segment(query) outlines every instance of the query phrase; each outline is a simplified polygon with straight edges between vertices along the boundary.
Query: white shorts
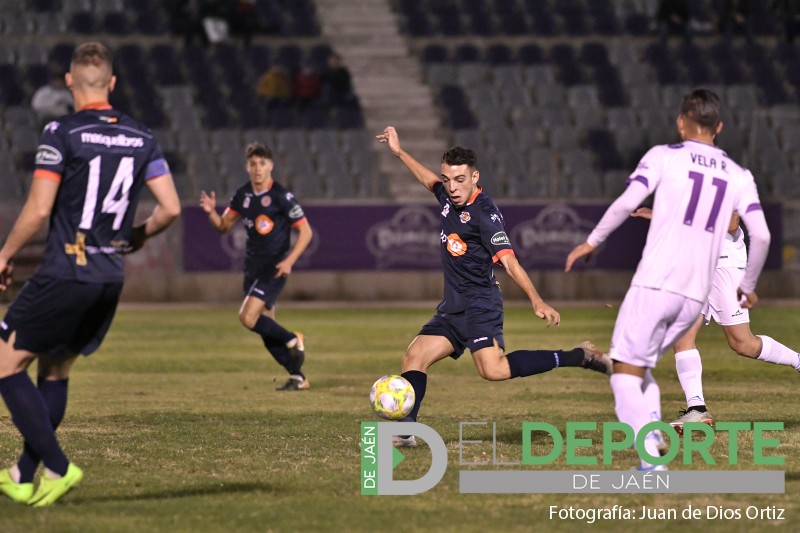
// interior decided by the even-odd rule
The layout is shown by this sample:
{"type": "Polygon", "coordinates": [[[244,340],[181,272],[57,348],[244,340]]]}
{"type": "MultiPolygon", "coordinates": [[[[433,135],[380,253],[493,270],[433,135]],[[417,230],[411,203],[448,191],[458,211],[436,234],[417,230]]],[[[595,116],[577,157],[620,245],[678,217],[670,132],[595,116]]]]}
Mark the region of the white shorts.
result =
{"type": "Polygon", "coordinates": [[[655,367],[662,354],[672,346],[696,321],[703,307],[703,303],[674,293],[637,286],[631,286],[628,291],[622,304],[616,321],[610,348],[610,357],[614,360],[640,367],[655,367]]]}
{"type": "Polygon", "coordinates": [[[749,310],[741,307],[737,296],[737,292],[746,270],[735,268],[717,268],[713,280],[712,288],[702,313],[707,323],[713,318],[715,322],[723,326],[728,326],[749,323],[749,310]]]}

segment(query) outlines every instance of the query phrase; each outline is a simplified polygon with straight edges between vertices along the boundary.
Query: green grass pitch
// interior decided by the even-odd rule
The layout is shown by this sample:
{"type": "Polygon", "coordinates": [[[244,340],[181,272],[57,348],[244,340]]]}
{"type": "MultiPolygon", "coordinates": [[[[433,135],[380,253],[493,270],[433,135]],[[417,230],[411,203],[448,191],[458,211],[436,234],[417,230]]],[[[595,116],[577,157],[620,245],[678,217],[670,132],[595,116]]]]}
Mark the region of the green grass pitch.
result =
{"type": "MultiPolygon", "coordinates": [[[[306,334],[308,391],[284,393],[273,390],[285,380],[285,374],[265,351],[259,338],[238,324],[236,308],[123,307],[99,353],[77,363],[72,375],[67,416],[58,433],[69,457],[85,470],[84,483],[49,509],[32,509],[0,498],[0,532],[45,532],[432,531],[609,531],[628,526],[654,532],[699,529],[706,531],[800,530],[800,415],[796,407],[800,375],[790,369],[742,359],[729,350],[718,326],[703,328],[699,342],[704,364],[705,395],[716,420],[773,420],[785,422],[779,453],[786,457],[786,493],[779,495],[463,495],[458,493],[458,421],[496,421],[498,461],[520,460],[522,421],[546,421],[563,429],[566,421],[616,421],[608,378],[580,369],[566,369],[498,384],[481,380],[468,353],[458,361],[445,360],[432,368],[420,421],[439,431],[448,447],[449,464],[443,481],[423,495],[367,497],[359,494],[359,422],[374,419],[367,398],[372,381],[384,374],[399,372],[399,360],[419,327],[432,315],[433,306],[395,310],[378,307],[280,307],[279,321],[306,334]],[[671,508],[718,506],[743,509],[750,506],[785,508],[784,520],[656,520],[645,522],[600,521],[595,523],[549,519],[548,506],[607,507],[613,506],[671,508]]],[[[588,338],[607,349],[616,311],[599,306],[561,306],[562,326],[548,329],[524,307],[507,308],[505,334],[507,348],[569,348],[588,338]]],[[[794,347],[800,346],[800,308],[763,306],[752,312],[752,328],[794,347]]],[[[660,384],[665,419],[671,419],[684,404],[670,353],[654,372],[660,384]]],[[[21,442],[4,406],[0,405],[0,465],[11,465],[18,453],[21,442]]],[[[396,471],[397,477],[415,478],[426,470],[426,447],[403,451],[408,459],[396,471]]],[[[486,460],[492,449],[479,446],[464,450],[464,461],[486,460]]],[[[618,470],[635,466],[634,454],[621,453],[618,470]]],[[[742,451],[740,469],[753,469],[752,454],[742,451]]],[[[714,452],[724,460],[727,445],[714,443],[714,452]]],[[[553,468],[568,469],[562,457],[553,468]]]]}

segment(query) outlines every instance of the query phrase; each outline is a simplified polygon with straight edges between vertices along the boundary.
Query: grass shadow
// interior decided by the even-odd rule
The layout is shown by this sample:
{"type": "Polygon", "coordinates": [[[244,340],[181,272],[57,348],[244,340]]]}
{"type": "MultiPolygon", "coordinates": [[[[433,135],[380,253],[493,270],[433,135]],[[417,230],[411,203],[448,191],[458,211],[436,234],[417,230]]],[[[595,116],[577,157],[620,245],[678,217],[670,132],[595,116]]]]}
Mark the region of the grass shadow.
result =
{"type": "Polygon", "coordinates": [[[70,499],[72,503],[88,503],[124,501],[158,501],[168,499],[188,498],[198,496],[252,493],[257,492],[275,492],[279,489],[273,484],[259,482],[251,483],[230,483],[201,485],[178,489],[170,489],[132,494],[110,494],[88,497],[80,497],[70,499]]]}

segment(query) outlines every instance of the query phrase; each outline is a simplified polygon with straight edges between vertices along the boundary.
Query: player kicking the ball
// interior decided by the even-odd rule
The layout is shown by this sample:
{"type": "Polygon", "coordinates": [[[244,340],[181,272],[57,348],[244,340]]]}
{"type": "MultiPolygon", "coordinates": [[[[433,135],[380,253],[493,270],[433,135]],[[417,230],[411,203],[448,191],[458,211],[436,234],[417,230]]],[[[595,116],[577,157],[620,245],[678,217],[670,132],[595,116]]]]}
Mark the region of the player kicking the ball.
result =
{"type": "MultiPolygon", "coordinates": [[[[606,374],[610,371],[610,359],[586,341],[571,350],[518,350],[506,355],[504,351],[503,326],[503,299],[493,273],[494,265],[500,264],[527,296],[537,317],[546,321],[547,326],[560,324],[560,315],[541,298],[527,274],[517,260],[504,228],[503,217],[491,198],[478,186],[479,174],[475,152],[466,148],[454,147],[443,154],[438,176],[402,149],[395,128],[388,127],[377,138],[389,148],[411,172],[418,181],[435,195],[441,206],[441,254],[445,280],[445,293],[435,315],[422,328],[402,359],[402,375],[413,385],[416,397],[414,407],[405,421],[416,421],[426,389],[428,367],[449,356],[457,359],[468,348],[471,352],[479,374],[486,380],[497,381],[543,373],[558,367],[583,367],[606,374]]],[[[395,436],[394,443],[398,446],[416,446],[414,436],[395,436]]]]}
{"type": "Polygon", "coordinates": [[[245,271],[243,288],[245,295],[239,314],[240,321],[247,328],[261,336],[265,346],[279,364],[289,372],[289,380],[276,390],[289,391],[309,389],[310,383],[301,370],[305,355],[303,333],[288,331],[275,321],[275,308],[278,297],[292,271],[293,266],[312,240],[312,229],[294,195],[272,178],[273,158],[271,150],[262,144],[252,143],[246,149],[246,168],[251,180],[238,189],[221,216],[216,212],[216,197],[214,192],[201,192],[200,205],[208,215],[210,223],[219,233],[227,233],[241,217],[247,229],[245,271]],[[293,248],[290,244],[291,229],[298,230],[298,237],[293,248]]]}

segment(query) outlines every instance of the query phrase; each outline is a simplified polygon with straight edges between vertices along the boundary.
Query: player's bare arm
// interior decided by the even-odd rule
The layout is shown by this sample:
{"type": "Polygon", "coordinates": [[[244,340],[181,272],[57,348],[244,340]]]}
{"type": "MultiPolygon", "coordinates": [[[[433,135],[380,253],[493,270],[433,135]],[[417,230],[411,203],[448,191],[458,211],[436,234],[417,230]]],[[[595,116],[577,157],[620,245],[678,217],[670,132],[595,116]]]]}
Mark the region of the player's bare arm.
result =
{"type": "Polygon", "coordinates": [[[33,179],[27,200],[8,237],[0,252],[0,290],[5,290],[10,282],[11,270],[9,266],[10,261],[26,243],[30,241],[45,224],[49,218],[59,189],[59,182],[48,179],[33,179]]]}
{"type": "Polygon", "coordinates": [[[399,138],[395,128],[389,125],[382,134],[375,136],[380,142],[388,145],[392,154],[398,157],[420,183],[430,190],[436,182],[440,181],[439,177],[432,171],[426,167],[401,148],[399,138]]]}
{"type": "Polygon", "coordinates": [[[280,262],[276,266],[276,277],[285,277],[292,273],[292,267],[307,248],[311,241],[313,236],[313,232],[309,224],[305,222],[297,228],[298,234],[295,244],[289,254],[280,262]]]}
{"type": "Polygon", "coordinates": [[[566,262],[565,268],[565,272],[570,272],[575,262],[580,258],[585,257],[589,259],[596,248],[588,243],[589,242],[584,242],[573,249],[568,256],[566,262]]]}
{"type": "Polygon", "coordinates": [[[220,233],[224,233],[228,232],[239,218],[239,215],[227,209],[221,216],[216,211],[216,196],[213,190],[208,195],[205,191],[201,191],[200,201],[200,205],[203,210],[208,216],[210,222],[215,229],[220,233]]]}
{"type": "Polygon", "coordinates": [[[542,319],[546,320],[547,327],[560,324],[560,314],[553,308],[543,301],[527,273],[519,263],[515,256],[511,254],[507,254],[502,256],[499,260],[515,283],[523,290],[528,297],[530,301],[536,316],[542,319]]]}

